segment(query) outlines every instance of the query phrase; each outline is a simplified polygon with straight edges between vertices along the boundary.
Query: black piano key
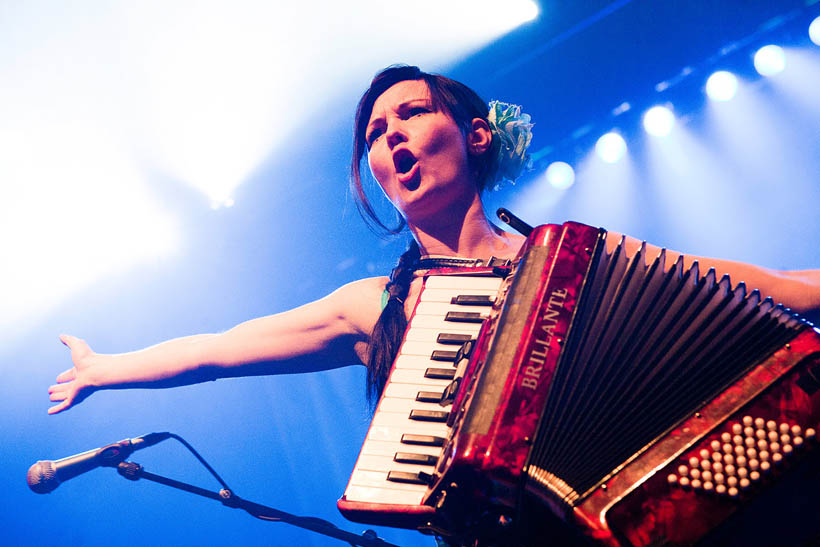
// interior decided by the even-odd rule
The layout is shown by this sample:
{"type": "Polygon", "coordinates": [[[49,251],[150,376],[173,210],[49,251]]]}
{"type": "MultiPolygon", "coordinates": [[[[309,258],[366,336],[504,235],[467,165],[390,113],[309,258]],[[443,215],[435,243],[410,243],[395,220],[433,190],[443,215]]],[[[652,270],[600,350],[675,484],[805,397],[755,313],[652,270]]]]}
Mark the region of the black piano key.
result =
{"type": "Polygon", "coordinates": [[[401,452],[397,452],[394,456],[394,461],[401,463],[428,465],[434,465],[438,462],[438,457],[433,455],[401,452]]]}
{"type": "Polygon", "coordinates": [[[461,312],[449,311],[446,315],[444,320],[452,322],[473,323],[479,323],[484,322],[485,316],[478,312],[461,312]]]}
{"type": "Polygon", "coordinates": [[[442,437],[428,435],[410,434],[403,434],[401,438],[401,443],[405,444],[427,446],[435,446],[440,447],[444,445],[445,439],[442,437]]]}
{"type": "Polygon", "coordinates": [[[433,422],[445,423],[449,416],[449,412],[445,411],[436,411],[416,409],[412,409],[410,413],[410,419],[418,421],[433,422]]]}
{"type": "Polygon", "coordinates": [[[434,350],[431,355],[431,359],[435,361],[442,361],[455,362],[458,356],[458,351],[434,350]]]}
{"type": "Polygon", "coordinates": [[[437,379],[444,379],[451,380],[455,377],[456,369],[452,368],[447,369],[443,368],[427,368],[424,375],[426,378],[437,379]]]}
{"type": "Polygon", "coordinates": [[[443,395],[443,393],[441,392],[419,391],[416,396],[415,400],[419,402],[431,402],[436,403],[440,402],[443,395]]]}
{"type": "Polygon", "coordinates": [[[421,471],[417,472],[388,471],[387,481],[416,484],[430,484],[432,481],[432,475],[421,471]]]}
{"type": "Polygon", "coordinates": [[[458,295],[451,299],[451,304],[482,306],[492,306],[494,302],[494,297],[487,295],[458,295]]]}
{"type": "Polygon", "coordinates": [[[437,342],[441,344],[455,345],[459,345],[463,344],[472,340],[472,336],[468,334],[448,333],[440,333],[437,337],[437,342]]]}

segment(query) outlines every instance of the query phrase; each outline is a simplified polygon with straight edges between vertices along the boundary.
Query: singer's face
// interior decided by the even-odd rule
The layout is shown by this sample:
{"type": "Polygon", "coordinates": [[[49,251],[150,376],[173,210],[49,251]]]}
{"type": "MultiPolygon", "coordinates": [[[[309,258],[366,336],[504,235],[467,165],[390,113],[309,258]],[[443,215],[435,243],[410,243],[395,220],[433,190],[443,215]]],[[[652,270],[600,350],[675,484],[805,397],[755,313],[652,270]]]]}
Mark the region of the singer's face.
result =
{"type": "Polygon", "coordinates": [[[389,199],[409,223],[422,220],[430,215],[441,213],[458,199],[471,200],[478,189],[470,173],[465,135],[450,115],[434,107],[427,84],[422,79],[397,82],[375,100],[365,135],[368,146],[368,161],[372,173],[389,199]]]}

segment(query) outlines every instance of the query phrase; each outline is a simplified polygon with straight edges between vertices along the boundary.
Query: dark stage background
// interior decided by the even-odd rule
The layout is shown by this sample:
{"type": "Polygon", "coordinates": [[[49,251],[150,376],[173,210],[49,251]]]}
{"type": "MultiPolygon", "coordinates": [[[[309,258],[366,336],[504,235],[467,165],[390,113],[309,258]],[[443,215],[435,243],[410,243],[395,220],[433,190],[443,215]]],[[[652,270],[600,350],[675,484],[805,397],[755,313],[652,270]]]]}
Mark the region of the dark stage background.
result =
{"type": "MultiPolygon", "coordinates": [[[[519,103],[533,116],[535,169],[516,184],[488,195],[489,211],[502,204],[532,224],[579,220],[679,250],[789,269],[820,268],[820,92],[820,48],[809,40],[808,26],[820,13],[820,4],[802,0],[537,2],[541,12],[532,21],[476,31],[505,17],[516,2],[409,2],[386,8],[379,2],[349,2],[342,13],[335,2],[211,3],[24,2],[0,1],[0,158],[2,267],[0,313],[0,421],[2,425],[0,542],[5,545],[333,545],[344,544],[281,524],[262,522],[220,504],[143,481],[130,484],[110,469],[93,470],[42,496],[28,491],[25,472],[36,460],[55,459],[149,431],[172,431],[192,443],[240,496],[298,515],[321,517],[354,532],[367,527],[345,521],[336,510],[369,422],[360,367],[303,375],[233,379],[174,389],[102,391],[67,413],[47,417],[47,388],[71,360],[56,337],[64,331],[85,338],[97,352],[124,352],[182,335],[222,331],[246,319],[285,310],[323,296],[347,281],[387,273],[405,240],[382,241],[365,228],[346,189],[352,115],[359,95],[377,69],[405,61],[465,81],[486,98],[519,103]],[[678,123],[666,139],[649,138],[640,127],[640,116],[649,106],[671,103],[678,123]],[[703,92],[706,79],[715,70],[732,70],[741,82],[735,100],[711,103],[703,92]],[[769,78],[755,73],[751,56],[765,44],[778,44],[786,51],[786,70],[769,78]],[[614,127],[629,146],[628,156],[611,166],[593,156],[595,139],[614,127]],[[561,191],[547,184],[543,171],[555,160],[575,167],[575,185],[561,191]]],[[[181,446],[170,441],[133,455],[147,470],[214,489],[219,487],[181,446]]],[[[419,533],[377,528],[383,539],[408,547],[434,544],[419,533]]]]}

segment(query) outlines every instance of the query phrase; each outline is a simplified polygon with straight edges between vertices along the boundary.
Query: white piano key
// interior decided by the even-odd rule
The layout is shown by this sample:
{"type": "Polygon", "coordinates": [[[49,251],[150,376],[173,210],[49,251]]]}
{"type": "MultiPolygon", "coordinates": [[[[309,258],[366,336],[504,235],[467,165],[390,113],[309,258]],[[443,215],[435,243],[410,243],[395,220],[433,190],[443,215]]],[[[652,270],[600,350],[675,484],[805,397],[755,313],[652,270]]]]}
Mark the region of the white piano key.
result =
{"type": "Polygon", "coordinates": [[[398,356],[394,365],[395,369],[416,369],[423,370],[427,368],[454,368],[455,364],[450,361],[440,361],[432,360],[429,355],[402,354],[398,356]]]}
{"type": "Polygon", "coordinates": [[[489,316],[489,307],[483,306],[460,305],[440,302],[420,302],[416,309],[415,316],[426,315],[445,316],[447,312],[454,311],[479,313],[485,318],[489,316]]]}
{"type": "Polygon", "coordinates": [[[418,383],[420,384],[406,384],[391,382],[385,388],[384,396],[392,398],[415,399],[417,395],[420,391],[430,392],[443,391],[440,389],[432,387],[428,384],[418,383]]]}
{"type": "Polygon", "coordinates": [[[409,416],[410,411],[413,409],[439,411],[449,411],[452,405],[442,406],[437,403],[426,403],[408,399],[400,398],[383,398],[379,405],[379,412],[395,412],[404,413],[409,416]]]}
{"type": "Polygon", "coordinates": [[[425,493],[427,485],[387,481],[387,471],[377,471],[356,469],[351,477],[350,485],[364,486],[387,487],[388,484],[390,490],[399,490],[425,493]]]}
{"type": "Polygon", "coordinates": [[[455,332],[443,331],[439,329],[416,327],[408,330],[406,334],[404,343],[410,342],[425,342],[431,344],[432,349],[439,349],[432,346],[443,346],[447,348],[457,350],[461,343],[445,344],[438,344],[437,340],[440,334],[454,334],[471,336],[471,338],[475,339],[475,334],[473,334],[462,332],[455,332]]]}
{"type": "MultiPolygon", "coordinates": [[[[435,329],[440,332],[469,333],[476,337],[480,329],[481,323],[462,322],[454,321],[445,321],[444,316],[422,315],[415,314],[412,318],[409,325],[410,328],[416,328],[435,329]]],[[[481,312],[484,316],[487,312],[481,312]]]]}
{"type": "Polygon", "coordinates": [[[379,412],[374,416],[373,425],[392,427],[397,428],[400,432],[409,433],[431,435],[446,437],[449,429],[445,423],[410,420],[406,413],[384,412],[379,412]]]}
{"type": "Polygon", "coordinates": [[[425,302],[445,302],[450,303],[452,298],[461,295],[481,295],[494,297],[498,294],[498,289],[441,289],[425,288],[420,297],[420,301],[425,302]]]}
{"type": "Polygon", "coordinates": [[[375,486],[360,486],[350,485],[345,493],[345,498],[350,501],[385,504],[392,504],[416,506],[421,505],[426,490],[414,491],[391,489],[375,486]]]}
{"type": "Polygon", "coordinates": [[[451,345],[436,343],[435,341],[427,342],[409,340],[405,340],[400,349],[400,355],[417,355],[430,357],[433,351],[457,351],[460,346],[458,345],[451,345]]]}
{"type": "MultiPolygon", "coordinates": [[[[365,444],[372,441],[400,443],[409,446],[424,446],[422,445],[412,445],[405,443],[401,443],[401,437],[406,433],[423,435],[427,434],[423,428],[415,428],[417,431],[405,431],[409,428],[403,428],[395,426],[383,425],[375,425],[370,428],[366,438],[365,444]]],[[[440,437],[441,435],[436,435],[440,437]]]]}
{"type": "Polygon", "coordinates": [[[401,463],[393,461],[393,455],[387,456],[365,454],[361,454],[357,462],[358,469],[368,471],[398,471],[417,472],[422,471],[431,474],[434,470],[434,466],[429,465],[401,463]]]}
{"type": "Polygon", "coordinates": [[[436,329],[416,327],[418,328],[409,328],[405,335],[404,344],[411,341],[414,342],[425,342],[431,344],[436,344],[437,337],[442,332],[436,329]]]}
{"type": "Polygon", "coordinates": [[[491,276],[430,276],[425,281],[425,285],[424,290],[433,289],[456,289],[466,291],[473,289],[487,289],[498,290],[502,281],[501,277],[491,276]]]}
{"type": "Polygon", "coordinates": [[[370,438],[364,444],[361,451],[362,454],[386,456],[392,457],[398,452],[404,452],[433,455],[439,457],[443,448],[434,446],[412,445],[395,441],[380,441],[370,438]]]}
{"type": "MultiPolygon", "coordinates": [[[[445,379],[424,378],[425,369],[397,369],[392,370],[390,379],[391,383],[416,384],[423,382],[431,387],[431,390],[436,389],[442,389],[450,384],[451,380],[445,379]]],[[[446,368],[444,367],[433,367],[436,368],[446,368]]]]}

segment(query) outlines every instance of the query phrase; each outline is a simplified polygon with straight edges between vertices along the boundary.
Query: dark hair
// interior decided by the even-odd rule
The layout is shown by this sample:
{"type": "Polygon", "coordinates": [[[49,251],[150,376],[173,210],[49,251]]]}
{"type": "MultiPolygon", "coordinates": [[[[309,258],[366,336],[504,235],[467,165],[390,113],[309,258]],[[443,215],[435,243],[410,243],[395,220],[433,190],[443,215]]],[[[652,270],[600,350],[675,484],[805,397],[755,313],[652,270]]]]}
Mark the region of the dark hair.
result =
{"type": "Polygon", "coordinates": [[[368,348],[366,386],[368,400],[373,406],[378,399],[385,385],[407,326],[407,320],[404,309],[404,303],[408,295],[413,275],[413,266],[420,256],[420,250],[415,240],[411,240],[409,247],[401,256],[393,270],[385,289],[389,298],[371,333],[368,348]]]}
{"type": "MultiPolygon", "coordinates": [[[[398,82],[410,80],[421,80],[427,84],[434,108],[450,115],[465,135],[471,130],[472,120],[476,118],[487,120],[488,105],[468,86],[440,75],[427,73],[414,66],[394,65],[383,70],[376,75],[359,101],[355,116],[353,149],[350,184],[359,212],[371,228],[378,232],[389,234],[399,234],[406,225],[400,214],[398,226],[391,228],[381,221],[366,196],[362,183],[361,164],[367,148],[365,134],[375,101],[384,92],[398,82]]],[[[415,240],[401,256],[386,286],[388,301],[371,333],[367,363],[367,396],[372,405],[377,401],[384,387],[407,325],[404,304],[408,294],[413,275],[413,266],[421,253],[415,240]]],[[[497,140],[493,139],[492,146],[480,156],[470,156],[470,168],[475,177],[478,190],[482,191],[497,168],[497,140]]]]}

